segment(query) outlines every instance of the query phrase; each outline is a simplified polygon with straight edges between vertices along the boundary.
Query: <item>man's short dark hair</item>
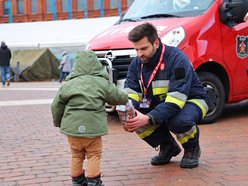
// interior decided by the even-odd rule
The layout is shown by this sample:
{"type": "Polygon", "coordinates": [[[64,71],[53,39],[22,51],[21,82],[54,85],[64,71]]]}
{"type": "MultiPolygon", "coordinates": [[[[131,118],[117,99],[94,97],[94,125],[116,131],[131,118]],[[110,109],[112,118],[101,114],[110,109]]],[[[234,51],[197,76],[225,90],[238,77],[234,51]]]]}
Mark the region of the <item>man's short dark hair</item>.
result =
{"type": "Polygon", "coordinates": [[[133,42],[137,42],[145,37],[147,37],[149,42],[153,44],[158,37],[157,29],[150,23],[145,23],[140,25],[139,25],[134,28],[129,32],[128,37],[129,41],[133,42]]]}

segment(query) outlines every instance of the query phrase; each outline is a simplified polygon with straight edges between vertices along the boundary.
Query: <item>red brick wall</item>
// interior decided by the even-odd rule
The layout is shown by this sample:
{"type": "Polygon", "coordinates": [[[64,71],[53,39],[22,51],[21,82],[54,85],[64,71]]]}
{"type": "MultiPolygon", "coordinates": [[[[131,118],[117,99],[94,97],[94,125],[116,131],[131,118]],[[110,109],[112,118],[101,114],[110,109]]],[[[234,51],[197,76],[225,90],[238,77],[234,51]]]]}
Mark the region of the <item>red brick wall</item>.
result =
{"type": "MultiPolygon", "coordinates": [[[[38,10],[37,14],[32,14],[31,9],[31,1],[29,0],[24,0],[24,12],[22,15],[18,15],[17,12],[17,0],[12,0],[12,12],[13,22],[23,22],[42,21],[53,20],[53,14],[51,13],[46,13],[46,0],[38,0],[38,6],[37,10],[38,10]]],[[[68,13],[66,12],[62,12],[62,0],[56,0],[56,19],[59,20],[68,19],[69,17],[68,13]]],[[[110,0],[104,0],[104,16],[117,16],[118,14],[118,8],[114,9],[110,9],[110,0]]],[[[83,18],[86,16],[85,15],[84,11],[77,11],[77,2],[76,0],[72,0],[72,18],[75,19],[83,18]]],[[[100,10],[93,10],[93,0],[88,0],[88,17],[92,18],[93,17],[100,17],[101,15],[100,10]]],[[[10,22],[8,16],[3,16],[3,4],[4,0],[0,0],[0,23],[6,23],[10,22]]],[[[127,8],[127,1],[125,0],[121,0],[122,10],[124,12],[127,8]]]]}

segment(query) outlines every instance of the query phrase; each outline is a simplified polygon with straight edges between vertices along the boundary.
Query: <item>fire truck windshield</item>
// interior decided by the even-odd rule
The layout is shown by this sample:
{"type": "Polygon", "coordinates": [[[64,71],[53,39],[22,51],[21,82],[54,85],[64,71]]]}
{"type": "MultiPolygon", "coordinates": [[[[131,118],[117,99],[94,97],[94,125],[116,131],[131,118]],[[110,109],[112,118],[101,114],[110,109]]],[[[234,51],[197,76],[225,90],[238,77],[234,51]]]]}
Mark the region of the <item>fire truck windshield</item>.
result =
{"type": "Polygon", "coordinates": [[[186,17],[197,16],[203,14],[214,2],[214,0],[135,0],[130,7],[124,16],[121,21],[137,21],[145,19],[159,18],[170,17],[186,17]]]}

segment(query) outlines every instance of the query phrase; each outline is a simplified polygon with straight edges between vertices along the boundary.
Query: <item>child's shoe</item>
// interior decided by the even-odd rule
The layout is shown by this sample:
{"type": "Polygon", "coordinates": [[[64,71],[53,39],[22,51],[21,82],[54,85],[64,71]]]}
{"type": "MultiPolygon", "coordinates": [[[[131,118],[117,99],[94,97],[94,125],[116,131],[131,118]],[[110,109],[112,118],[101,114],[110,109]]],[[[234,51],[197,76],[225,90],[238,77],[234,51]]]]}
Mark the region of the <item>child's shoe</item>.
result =
{"type": "Polygon", "coordinates": [[[88,178],[88,186],[105,186],[102,184],[101,177],[102,176],[97,176],[99,177],[92,178],[88,178]]]}
{"type": "Polygon", "coordinates": [[[77,177],[72,177],[72,186],[88,186],[87,178],[85,177],[84,172],[83,174],[77,177]]]}

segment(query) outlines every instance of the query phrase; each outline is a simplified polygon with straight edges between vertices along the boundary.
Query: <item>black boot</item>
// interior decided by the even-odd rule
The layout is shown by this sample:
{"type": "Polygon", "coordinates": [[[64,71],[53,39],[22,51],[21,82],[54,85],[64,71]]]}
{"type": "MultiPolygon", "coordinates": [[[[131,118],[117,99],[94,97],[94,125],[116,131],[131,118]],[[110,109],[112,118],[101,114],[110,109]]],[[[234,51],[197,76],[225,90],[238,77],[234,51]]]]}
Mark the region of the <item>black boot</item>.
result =
{"type": "Polygon", "coordinates": [[[102,184],[101,177],[102,176],[97,176],[99,177],[92,178],[88,178],[88,186],[105,186],[102,184]]]}
{"type": "Polygon", "coordinates": [[[173,156],[177,156],[181,151],[181,149],[178,144],[174,141],[169,143],[164,143],[160,145],[159,154],[155,156],[151,159],[151,164],[154,165],[163,165],[169,163],[170,161],[173,156]]]}
{"type": "Polygon", "coordinates": [[[85,177],[84,172],[83,174],[77,177],[72,177],[72,186],[88,186],[87,178],[85,177]]]}
{"type": "Polygon", "coordinates": [[[193,168],[198,167],[200,154],[201,154],[200,146],[198,144],[197,146],[185,149],[184,150],[184,155],[181,161],[180,166],[182,168],[193,168]]]}

